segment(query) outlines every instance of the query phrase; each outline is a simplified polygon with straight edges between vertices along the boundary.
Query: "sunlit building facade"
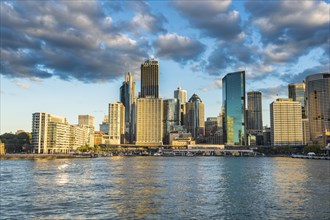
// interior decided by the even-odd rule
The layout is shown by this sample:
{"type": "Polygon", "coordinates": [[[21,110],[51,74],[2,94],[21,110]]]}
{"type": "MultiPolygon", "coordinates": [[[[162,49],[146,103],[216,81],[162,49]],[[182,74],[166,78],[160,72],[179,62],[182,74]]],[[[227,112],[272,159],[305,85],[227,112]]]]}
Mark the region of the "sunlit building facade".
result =
{"type": "Polygon", "coordinates": [[[158,146],[162,145],[163,135],[163,100],[159,98],[138,98],[136,101],[136,145],[158,146]]]}
{"type": "Polygon", "coordinates": [[[330,131],[330,72],[326,73],[321,73],[307,76],[305,80],[306,88],[305,96],[307,108],[306,108],[309,121],[310,138],[311,142],[315,144],[319,144],[325,146],[329,140],[328,135],[330,131]]]}
{"type": "Polygon", "coordinates": [[[109,106],[109,144],[122,144],[124,143],[125,135],[125,108],[123,104],[124,103],[118,102],[116,103],[110,103],[109,106]]]}
{"type": "Polygon", "coordinates": [[[245,120],[246,116],[245,111],[245,71],[241,71],[237,72],[229,73],[222,79],[222,94],[223,102],[222,106],[223,110],[223,130],[224,140],[225,144],[232,145],[245,145],[246,141],[245,132],[245,120]]]}
{"type": "Polygon", "coordinates": [[[85,130],[87,130],[87,135],[85,135],[85,141],[87,146],[94,146],[94,130],[95,132],[94,125],[94,116],[88,115],[78,115],[78,124],[79,126],[84,127],[85,130]]]}
{"type": "Polygon", "coordinates": [[[301,105],[300,103],[289,98],[280,98],[270,104],[270,109],[271,131],[271,144],[274,146],[299,146],[303,145],[303,137],[302,122],[301,105]]]}

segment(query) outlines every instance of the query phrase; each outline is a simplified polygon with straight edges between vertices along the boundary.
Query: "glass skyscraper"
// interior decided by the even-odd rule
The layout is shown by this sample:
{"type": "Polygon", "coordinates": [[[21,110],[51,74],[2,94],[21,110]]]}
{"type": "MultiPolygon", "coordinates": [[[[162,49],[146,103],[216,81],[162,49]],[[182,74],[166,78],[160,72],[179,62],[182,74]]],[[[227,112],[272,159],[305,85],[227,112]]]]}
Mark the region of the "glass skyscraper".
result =
{"type": "Polygon", "coordinates": [[[223,119],[224,138],[224,142],[229,145],[245,145],[245,83],[245,71],[241,71],[237,72],[229,73],[222,79],[222,91],[223,103],[222,105],[224,118],[223,119]]]}
{"type": "Polygon", "coordinates": [[[307,76],[305,80],[306,86],[306,94],[307,114],[309,122],[310,130],[310,137],[312,142],[325,145],[330,141],[330,73],[320,73],[308,76],[307,76]]]}
{"type": "Polygon", "coordinates": [[[288,85],[288,97],[292,99],[293,101],[297,101],[301,104],[302,110],[302,117],[305,118],[306,118],[305,109],[305,83],[293,83],[288,85]]]}
{"type": "Polygon", "coordinates": [[[125,136],[126,142],[132,143],[134,139],[135,129],[134,130],[135,124],[135,109],[134,111],[135,103],[135,82],[131,72],[128,72],[127,76],[126,74],[125,80],[120,88],[120,102],[124,104],[125,110],[125,136]]]}

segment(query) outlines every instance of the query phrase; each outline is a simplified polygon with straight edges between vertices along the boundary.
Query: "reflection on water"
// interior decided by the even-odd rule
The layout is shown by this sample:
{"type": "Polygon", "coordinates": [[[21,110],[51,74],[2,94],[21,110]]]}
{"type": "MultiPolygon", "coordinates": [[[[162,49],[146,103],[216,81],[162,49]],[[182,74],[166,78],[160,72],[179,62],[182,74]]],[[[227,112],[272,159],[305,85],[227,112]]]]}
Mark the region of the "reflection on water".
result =
{"type": "Polygon", "coordinates": [[[281,218],[300,219],[329,219],[330,178],[329,161],[306,160],[286,158],[263,158],[179,157],[168,158],[160,157],[112,157],[110,158],[77,159],[39,160],[16,160],[0,161],[1,175],[0,183],[1,187],[0,210],[2,214],[0,219],[126,219],[231,219],[277,219],[281,218]]]}

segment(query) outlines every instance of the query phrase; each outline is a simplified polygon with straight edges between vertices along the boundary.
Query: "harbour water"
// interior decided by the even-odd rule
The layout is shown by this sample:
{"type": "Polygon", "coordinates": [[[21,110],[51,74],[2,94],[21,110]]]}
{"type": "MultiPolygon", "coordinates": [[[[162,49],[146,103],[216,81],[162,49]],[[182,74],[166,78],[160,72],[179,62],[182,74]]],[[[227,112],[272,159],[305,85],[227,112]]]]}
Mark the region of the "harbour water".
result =
{"type": "Polygon", "coordinates": [[[4,160],[0,161],[1,176],[0,219],[330,219],[330,161],[286,158],[210,157],[111,157],[107,158],[75,159],[64,159],[48,160],[44,159],[28,160],[4,160]]]}

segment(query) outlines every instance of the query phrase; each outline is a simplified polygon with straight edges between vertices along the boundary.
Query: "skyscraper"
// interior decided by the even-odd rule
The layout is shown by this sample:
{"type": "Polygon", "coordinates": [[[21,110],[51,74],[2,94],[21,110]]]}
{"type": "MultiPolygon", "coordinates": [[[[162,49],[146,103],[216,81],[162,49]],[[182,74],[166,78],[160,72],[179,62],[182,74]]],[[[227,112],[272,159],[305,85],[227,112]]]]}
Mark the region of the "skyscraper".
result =
{"type": "Polygon", "coordinates": [[[290,146],[303,145],[303,137],[302,122],[301,107],[300,102],[294,101],[290,98],[280,98],[270,104],[270,109],[271,131],[271,144],[274,146],[290,146]]]}
{"type": "Polygon", "coordinates": [[[154,59],[150,59],[141,64],[141,98],[148,98],[146,97],[155,98],[159,98],[159,70],[158,61],[154,59]]]}
{"type": "Polygon", "coordinates": [[[163,131],[163,100],[159,98],[138,98],[136,102],[136,145],[158,146],[162,145],[163,131]]]}
{"type": "Polygon", "coordinates": [[[223,103],[222,105],[224,117],[223,122],[224,141],[226,144],[237,145],[245,145],[245,83],[245,71],[241,71],[237,72],[229,73],[222,79],[222,93],[223,103]]]}
{"type": "Polygon", "coordinates": [[[187,91],[182,89],[181,87],[178,87],[177,90],[174,91],[174,98],[178,99],[180,102],[182,104],[187,102],[187,91]]]}
{"type": "Polygon", "coordinates": [[[255,91],[251,91],[247,93],[248,100],[247,117],[247,124],[246,129],[249,134],[262,134],[263,125],[262,118],[262,96],[261,92],[255,91]]]}
{"type": "Polygon", "coordinates": [[[322,73],[311,75],[306,77],[305,81],[306,87],[306,91],[305,95],[307,108],[307,115],[309,120],[309,124],[310,136],[312,142],[320,144],[324,146],[330,141],[330,137],[326,134],[329,134],[330,130],[330,72],[328,73],[322,73]]]}
{"type": "Polygon", "coordinates": [[[124,143],[125,131],[125,108],[123,104],[124,103],[118,102],[116,103],[110,103],[109,106],[109,117],[108,115],[109,121],[109,144],[122,144],[124,143]]]}
{"type": "Polygon", "coordinates": [[[135,94],[135,82],[131,72],[128,72],[128,73],[125,78],[125,80],[120,88],[120,102],[122,102],[125,108],[125,142],[132,143],[134,138],[135,118],[134,110],[135,94]]]}
{"type": "Polygon", "coordinates": [[[185,121],[186,108],[187,96],[187,92],[186,90],[182,90],[182,88],[180,87],[178,87],[177,90],[174,91],[174,98],[179,100],[181,108],[180,113],[181,117],[180,115],[181,125],[183,125],[185,124],[184,119],[185,121]]]}
{"type": "Polygon", "coordinates": [[[163,137],[165,137],[173,130],[175,126],[180,125],[180,116],[181,118],[180,109],[180,103],[178,99],[165,99],[167,100],[163,100],[163,137]]]}
{"type": "Polygon", "coordinates": [[[297,101],[301,104],[302,110],[302,118],[306,118],[305,109],[305,83],[292,83],[288,85],[288,96],[290,99],[291,97],[293,101],[297,101]]]}
{"type": "Polygon", "coordinates": [[[188,132],[190,132],[195,139],[195,140],[200,136],[204,136],[205,134],[205,130],[204,109],[204,105],[202,101],[198,95],[194,94],[192,96],[186,104],[186,117],[185,124],[188,132]]]}

